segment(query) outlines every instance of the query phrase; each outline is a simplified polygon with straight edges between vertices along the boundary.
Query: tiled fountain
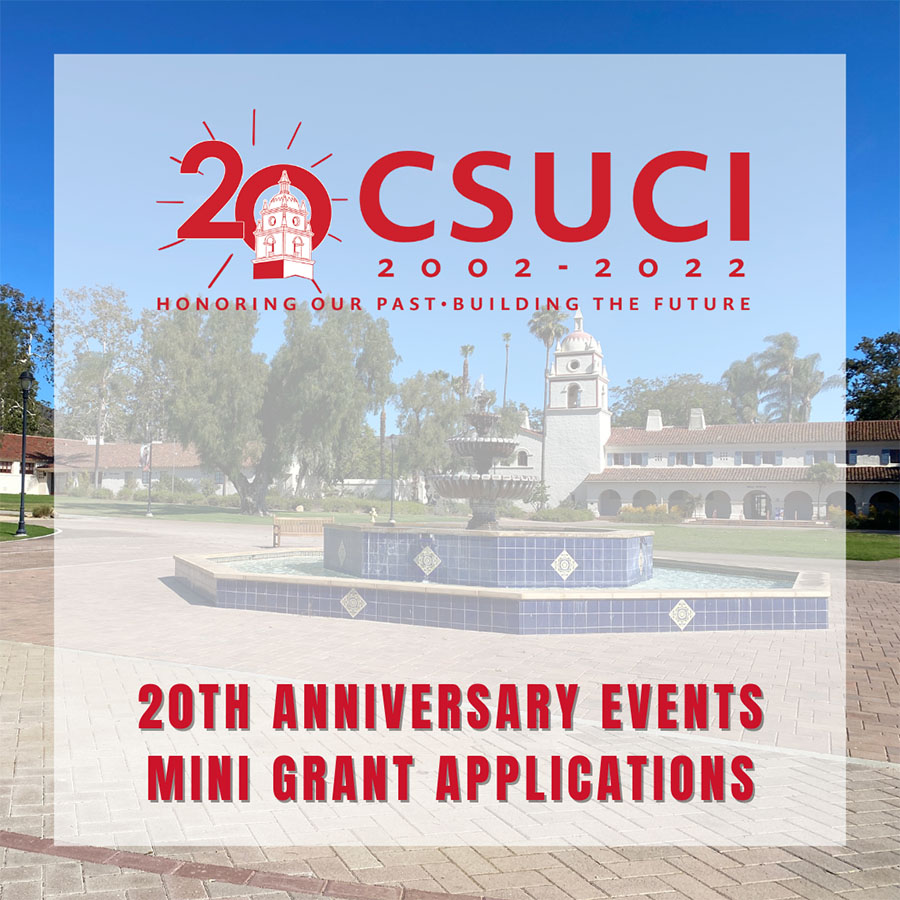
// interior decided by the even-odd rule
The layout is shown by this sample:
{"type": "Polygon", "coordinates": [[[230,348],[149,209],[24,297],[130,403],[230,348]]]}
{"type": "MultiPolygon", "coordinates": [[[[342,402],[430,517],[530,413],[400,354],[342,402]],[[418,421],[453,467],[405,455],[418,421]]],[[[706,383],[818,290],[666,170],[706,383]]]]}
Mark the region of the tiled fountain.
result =
{"type": "Polygon", "coordinates": [[[468,500],[473,512],[465,529],[432,529],[362,525],[326,525],[324,541],[324,565],[330,570],[364,578],[504,588],[554,588],[564,589],[625,587],[652,577],[652,532],[578,531],[552,529],[504,531],[498,527],[497,510],[500,501],[529,500],[538,482],[533,476],[492,475],[494,465],[514,452],[518,442],[496,435],[500,415],[487,410],[490,395],[482,390],[475,394],[475,411],[467,416],[471,432],[448,441],[455,454],[472,460],[473,473],[433,475],[432,485],[441,496],[468,500]]]}
{"type": "Polygon", "coordinates": [[[436,475],[432,481],[441,496],[468,499],[473,512],[466,529],[326,524],[323,550],[272,550],[197,557],[176,555],[176,573],[217,606],[320,617],[517,634],[553,634],[815,629],[828,627],[829,579],[823,574],[666,563],[654,569],[651,532],[532,526],[526,529],[500,529],[496,507],[502,500],[528,499],[537,484],[534,479],[490,474],[495,462],[513,453],[516,442],[494,435],[499,416],[488,411],[483,393],[469,419],[473,432],[450,440],[455,453],[473,459],[474,474],[436,475]]]}

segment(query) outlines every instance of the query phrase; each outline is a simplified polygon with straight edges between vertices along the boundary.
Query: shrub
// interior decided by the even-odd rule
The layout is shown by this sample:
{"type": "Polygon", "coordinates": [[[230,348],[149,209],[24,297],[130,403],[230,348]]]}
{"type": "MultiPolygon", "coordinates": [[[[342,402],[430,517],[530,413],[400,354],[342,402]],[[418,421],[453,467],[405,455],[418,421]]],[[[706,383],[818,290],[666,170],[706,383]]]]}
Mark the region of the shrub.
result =
{"type": "Polygon", "coordinates": [[[120,488],[116,495],[116,499],[123,501],[130,501],[134,499],[135,491],[134,486],[130,486],[127,484],[120,488]]]}
{"type": "Polygon", "coordinates": [[[529,515],[529,519],[536,521],[565,522],[588,521],[592,521],[594,517],[590,510],[559,506],[555,508],[539,510],[529,515]]]}
{"type": "Polygon", "coordinates": [[[300,505],[296,499],[292,496],[277,492],[270,492],[265,499],[270,509],[279,510],[294,510],[297,505],[300,505]]]}
{"type": "Polygon", "coordinates": [[[43,505],[38,505],[33,507],[31,513],[33,518],[48,518],[53,517],[54,513],[53,507],[44,503],[43,505]]]}
{"type": "Polygon", "coordinates": [[[644,507],[635,507],[628,505],[621,507],[617,516],[618,520],[630,523],[656,523],[681,522],[684,517],[683,511],[678,507],[670,508],[664,504],[650,505],[644,507]]]}
{"type": "Polygon", "coordinates": [[[206,479],[201,481],[198,487],[200,493],[205,497],[209,497],[215,494],[217,490],[216,484],[210,479],[206,479]]]}
{"type": "MultiPolygon", "coordinates": [[[[846,512],[846,528],[853,530],[897,531],[900,526],[897,513],[889,510],[877,510],[874,506],[870,506],[866,514],[846,512]]],[[[829,518],[832,509],[829,507],[829,518]]]]}
{"type": "Polygon", "coordinates": [[[102,488],[91,489],[90,496],[93,499],[114,499],[114,493],[111,489],[100,487],[102,488]]]}
{"type": "Polygon", "coordinates": [[[848,517],[853,515],[843,508],[831,505],[827,510],[827,520],[832,527],[841,528],[848,527],[847,523],[848,517]]]}
{"type": "Polygon", "coordinates": [[[522,519],[526,518],[530,515],[527,510],[512,503],[502,503],[498,505],[497,512],[498,516],[509,518],[522,519]]]}

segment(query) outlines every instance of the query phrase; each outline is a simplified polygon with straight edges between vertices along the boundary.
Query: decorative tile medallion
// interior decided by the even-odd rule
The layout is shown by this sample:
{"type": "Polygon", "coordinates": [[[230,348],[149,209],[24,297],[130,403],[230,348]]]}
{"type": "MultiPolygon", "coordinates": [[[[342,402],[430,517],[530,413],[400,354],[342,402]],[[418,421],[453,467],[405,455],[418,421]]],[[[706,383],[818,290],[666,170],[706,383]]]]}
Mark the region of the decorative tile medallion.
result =
{"type": "Polygon", "coordinates": [[[442,560],[431,547],[424,547],[414,559],[415,563],[426,577],[430,574],[441,564],[442,560]]]}
{"type": "Polygon", "coordinates": [[[682,632],[695,616],[694,610],[685,600],[681,599],[673,608],[668,615],[682,632]]]}
{"type": "Polygon", "coordinates": [[[346,609],[350,616],[355,618],[365,607],[367,603],[355,588],[349,591],[340,601],[342,606],[346,609]]]}
{"type": "Polygon", "coordinates": [[[340,565],[344,565],[347,555],[346,547],[342,539],[338,548],[337,554],[340,565]]]}
{"type": "Polygon", "coordinates": [[[577,561],[564,549],[550,565],[564,581],[570,577],[578,566],[577,561]]]}

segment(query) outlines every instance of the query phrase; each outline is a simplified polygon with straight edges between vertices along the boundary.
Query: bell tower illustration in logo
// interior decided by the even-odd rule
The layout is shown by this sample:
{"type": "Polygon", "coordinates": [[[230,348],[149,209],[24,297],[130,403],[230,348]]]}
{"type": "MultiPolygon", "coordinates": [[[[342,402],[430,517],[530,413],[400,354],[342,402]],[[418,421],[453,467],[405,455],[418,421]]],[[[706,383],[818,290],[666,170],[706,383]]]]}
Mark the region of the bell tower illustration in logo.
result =
{"type": "Polygon", "coordinates": [[[283,171],[279,183],[279,191],[269,200],[263,200],[261,212],[254,231],[256,256],[253,262],[253,275],[254,279],[273,278],[302,277],[312,280],[314,263],[311,256],[313,233],[308,223],[308,212],[305,200],[299,200],[291,193],[291,183],[286,171],[283,171]]]}

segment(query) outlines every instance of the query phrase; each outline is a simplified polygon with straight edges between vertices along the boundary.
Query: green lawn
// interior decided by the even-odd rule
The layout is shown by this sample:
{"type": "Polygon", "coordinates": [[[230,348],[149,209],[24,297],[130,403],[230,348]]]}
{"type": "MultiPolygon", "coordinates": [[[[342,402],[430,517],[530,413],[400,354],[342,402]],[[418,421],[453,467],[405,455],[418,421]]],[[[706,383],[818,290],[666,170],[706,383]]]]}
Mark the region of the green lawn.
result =
{"type": "MultiPolygon", "coordinates": [[[[18,512],[20,505],[20,494],[16,493],[0,493],[0,510],[18,512]]],[[[30,510],[36,505],[47,505],[54,506],[54,495],[38,495],[26,494],[25,501],[26,510],[30,510]]]]}
{"type": "MultiPolygon", "coordinates": [[[[264,517],[241,514],[237,509],[200,505],[170,504],[153,502],[152,509],[154,517],[182,521],[246,524],[272,527],[272,516],[264,517]]],[[[146,501],[140,502],[65,497],[61,499],[60,511],[66,514],[135,517],[144,517],[146,513],[146,501]]],[[[332,513],[317,511],[299,513],[291,511],[276,511],[279,517],[315,518],[333,516],[336,523],[359,523],[371,521],[369,516],[361,513],[332,513]]],[[[418,515],[399,515],[395,516],[397,523],[406,524],[426,523],[433,526],[442,521],[464,523],[464,518],[453,519],[426,514],[418,515]]],[[[384,523],[387,517],[382,515],[376,521],[384,523]]]]}
{"type": "Polygon", "coordinates": [[[884,534],[851,532],[846,534],[847,554],[847,559],[858,560],[873,560],[894,559],[900,557],[900,534],[884,534]]]}
{"type": "MultiPolygon", "coordinates": [[[[840,531],[832,528],[812,528],[655,524],[645,526],[613,524],[618,528],[653,530],[654,534],[654,550],[691,551],[716,553],[839,559],[866,560],[900,558],[900,535],[840,531]]],[[[271,527],[271,517],[247,516],[232,508],[153,503],[154,517],[181,521],[246,524],[271,527]]],[[[123,517],[144,517],[147,503],[63,497],[61,510],[69,514],[123,517]]],[[[396,515],[397,523],[435,525],[443,522],[462,525],[466,519],[423,515],[396,515]]],[[[368,515],[356,513],[334,513],[334,520],[339,523],[360,523],[369,521],[368,515]]],[[[0,495],[0,506],[18,509],[18,495],[0,495]],[[10,497],[16,499],[14,508],[7,502],[10,497]]],[[[318,517],[333,514],[313,511],[302,513],[278,511],[279,516],[318,517]]],[[[53,498],[29,494],[26,506],[53,502],[53,498]]],[[[525,528],[529,524],[521,519],[517,524],[525,528]]],[[[384,523],[387,517],[382,516],[376,521],[384,523]]],[[[45,528],[34,533],[48,533],[45,528]]]]}
{"type": "Polygon", "coordinates": [[[737,526],[651,524],[646,526],[635,524],[616,527],[653,530],[654,534],[654,550],[693,551],[717,553],[840,559],[846,554],[846,559],[861,560],[886,559],[900,557],[900,535],[847,532],[832,528],[809,528],[737,526]]]}
{"type": "MultiPolygon", "coordinates": [[[[0,541],[19,540],[21,536],[16,537],[17,523],[13,522],[0,522],[0,541]]],[[[36,537],[52,533],[55,529],[48,527],[26,524],[27,537],[36,537]]]]}

